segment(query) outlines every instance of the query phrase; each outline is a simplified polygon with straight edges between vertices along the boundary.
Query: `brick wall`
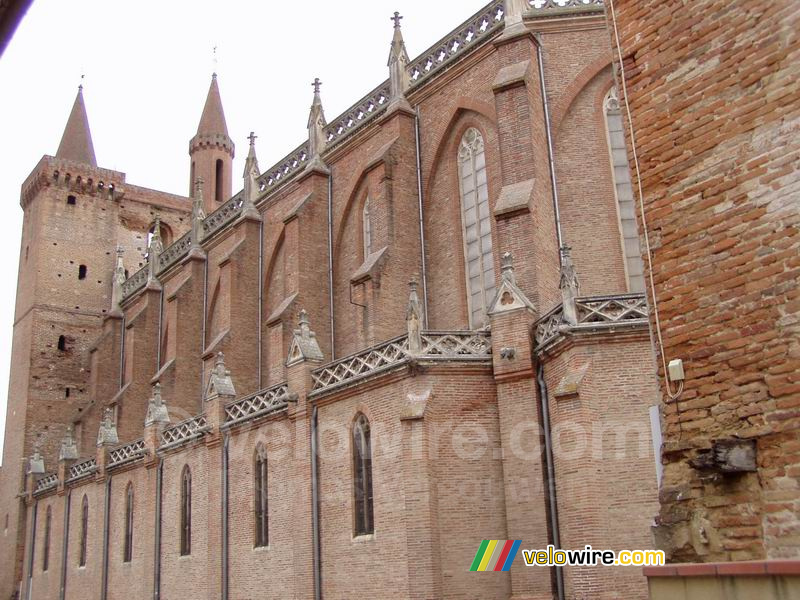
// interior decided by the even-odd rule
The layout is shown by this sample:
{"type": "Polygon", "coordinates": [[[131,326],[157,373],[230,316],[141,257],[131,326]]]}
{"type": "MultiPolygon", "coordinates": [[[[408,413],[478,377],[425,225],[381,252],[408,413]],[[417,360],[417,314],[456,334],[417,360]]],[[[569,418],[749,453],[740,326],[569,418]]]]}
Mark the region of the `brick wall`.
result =
{"type": "Polygon", "coordinates": [[[800,10],[795,2],[649,1],[614,0],[632,121],[639,155],[646,221],[651,239],[655,287],[666,359],[682,358],[686,372],[685,390],[678,400],[664,405],[664,476],[659,541],[673,560],[700,561],[799,557],[798,516],[800,509],[800,443],[799,322],[800,212],[797,201],[800,106],[798,90],[798,69],[800,10]],[[752,440],[756,447],[757,472],[729,475],[695,469],[689,464],[716,439],[752,440]]]}

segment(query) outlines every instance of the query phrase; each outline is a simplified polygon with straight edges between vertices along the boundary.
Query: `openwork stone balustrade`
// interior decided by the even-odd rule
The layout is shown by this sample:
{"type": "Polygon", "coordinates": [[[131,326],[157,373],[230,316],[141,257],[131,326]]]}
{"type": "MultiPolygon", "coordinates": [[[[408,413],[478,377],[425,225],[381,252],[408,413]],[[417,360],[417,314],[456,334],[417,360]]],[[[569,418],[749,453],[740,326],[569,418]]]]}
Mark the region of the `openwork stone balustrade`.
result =
{"type": "Polygon", "coordinates": [[[161,438],[162,444],[159,449],[164,449],[179,445],[201,436],[210,429],[205,414],[201,414],[180,422],[175,425],[165,429],[162,433],[161,438]]]}
{"type": "Polygon", "coordinates": [[[95,458],[90,458],[74,464],[70,468],[67,474],[67,481],[70,482],[92,474],[96,471],[97,467],[95,458]]]}
{"type": "Polygon", "coordinates": [[[563,305],[559,305],[538,320],[534,327],[536,351],[540,351],[553,344],[564,334],[570,332],[621,328],[626,327],[648,327],[648,309],[644,293],[619,295],[579,298],[575,300],[578,323],[574,325],[568,323],[564,317],[563,305]]]}
{"type": "Polygon", "coordinates": [[[288,403],[289,393],[287,383],[281,383],[232,402],[225,406],[225,421],[224,426],[228,427],[285,409],[288,403]]]}
{"type": "Polygon", "coordinates": [[[109,452],[109,467],[114,467],[134,461],[144,457],[146,453],[145,441],[142,438],[114,449],[109,452]]]}
{"type": "Polygon", "coordinates": [[[331,391],[365,378],[400,366],[413,360],[420,361],[491,361],[491,340],[488,332],[463,331],[443,332],[428,332],[421,333],[421,350],[419,354],[412,354],[409,349],[408,335],[400,336],[368,349],[341,359],[312,371],[313,385],[312,396],[331,391]]]}
{"type": "Polygon", "coordinates": [[[58,475],[54,473],[52,474],[48,474],[39,479],[36,483],[34,493],[38,493],[46,491],[57,486],[58,484],[58,475]]]}

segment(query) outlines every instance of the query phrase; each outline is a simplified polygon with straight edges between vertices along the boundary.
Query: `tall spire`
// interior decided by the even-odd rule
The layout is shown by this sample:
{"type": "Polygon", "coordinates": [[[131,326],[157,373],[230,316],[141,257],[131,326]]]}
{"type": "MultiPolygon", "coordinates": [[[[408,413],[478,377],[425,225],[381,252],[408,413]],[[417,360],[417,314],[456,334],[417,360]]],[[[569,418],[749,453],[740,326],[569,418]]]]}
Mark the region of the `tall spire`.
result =
{"type": "Polygon", "coordinates": [[[314,89],[313,101],[310,109],[307,127],[309,136],[308,147],[308,162],[306,168],[307,171],[317,171],[328,173],[328,169],[320,157],[326,146],[327,142],[324,129],[327,123],[326,122],[320,95],[320,87],[322,83],[318,77],[311,84],[314,89]]]}
{"type": "Polygon", "coordinates": [[[394,23],[394,30],[393,39],[391,43],[390,53],[387,65],[390,69],[390,91],[391,101],[403,97],[410,84],[410,77],[408,73],[407,66],[410,60],[406,50],[401,30],[400,21],[403,17],[396,11],[391,19],[394,23]]]}
{"type": "Polygon", "coordinates": [[[245,166],[243,175],[244,181],[244,185],[242,211],[242,218],[249,218],[261,221],[261,216],[255,206],[255,202],[259,193],[259,187],[258,178],[260,174],[255,149],[255,140],[257,136],[252,131],[248,137],[250,143],[248,155],[245,162],[245,166]]]}
{"type": "Polygon", "coordinates": [[[84,86],[80,85],[58,149],[55,157],[66,159],[96,167],[97,165],[82,91],[84,86]]]}
{"type": "Polygon", "coordinates": [[[309,133],[309,154],[312,158],[318,156],[324,149],[326,142],[323,129],[326,124],[324,113],[322,106],[320,92],[320,87],[322,82],[316,77],[313,83],[314,93],[307,126],[309,133]]]}
{"type": "Polygon", "coordinates": [[[190,178],[189,195],[193,196],[197,179],[201,177],[206,184],[205,204],[204,209],[208,215],[231,197],[232,179],[232,163],[235,151],[234,143],[228,134],[216,73],[212,77],[204,107],[198,126],[196,135],[190,140],[189,148],[190,162],[190,178]]]}
{"type": "Polygon", "coordinates": [[[197,134],[218,135],[228,136],[228,132],[223,108],[217,80],[217,75],[213,72],[211,82],[202,115],[197,130],[197,134]]]}

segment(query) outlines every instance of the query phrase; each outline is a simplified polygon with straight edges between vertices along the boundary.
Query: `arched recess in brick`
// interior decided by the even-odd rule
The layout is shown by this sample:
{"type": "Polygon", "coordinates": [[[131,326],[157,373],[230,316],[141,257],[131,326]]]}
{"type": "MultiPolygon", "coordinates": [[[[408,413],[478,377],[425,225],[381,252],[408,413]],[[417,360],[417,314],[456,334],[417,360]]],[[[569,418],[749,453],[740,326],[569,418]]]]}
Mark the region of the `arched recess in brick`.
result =
{"type": "MultiPolygon", "coordinates": [[[[487,172],[490,211],[494,206],[500,186],[500,160],[495,122],[488,113],[460,107],[453,114],[437,145],[424,199],[424,219],[429,309],[429,327],[433,329],[468,329],[469,324],[460,189],[458,175],[458,156],[459,146],[466,131],[471,128],[477,129],[483,138],[487,172]]],[[[495,251],[495,273],[499,273],[498,257],[495,251]]],[[[495,249],[498,245],[493,230],[492,235],[495,249]]]]}
{"type": "Polygon", "coordinates": [[[558,130],[564,117],[572,104],[578,95],[587,85],[592,80],[600,73],[608,68],[608,77],[611,78],[611,62],[609,57],[599,57],[582,69],[572,82],[567,86],[559,97],[553,103],[551,111],[551,126],[554,131],[558,130]]]}
{"type": "Polygon", "coordinates": [[[565,241],[572,249],[572,256],[581,286],[581,295],[594,295],[623,293],[627,291],[627,285],[606,129],[603,113],[603,99],[613,81],[610,67],[607,63],[597,69],[589,65],[569,87],[584,83],[563,107],[564,112],[554,130],[554,150],[562,228],[565,241]],[[593,190],[590,196],[585,193],[587,189],[593,190]]]}
{"type": "Polygon", "coordinates": [[[288,348],[292,320],[294,316],[288,311],[280,321],[275,321],[273,316],[289,299],[296,290],[287,280],[287,274],[285,240],[285,228],[282,227],[266,264],[263,293],[262,338],[262,385],[269,386],[279,383],[285,379],[284,364],[288,348]],[[284,324],[283,319],[289,321],[284,324]]]}
{"type": "Polygon", "coordinates": [[[384,161],[367,169],[360,174],[349,195],[335,234],[334,253],[334,301],[337,354],[345,355],[376,342],[371,333],[370,314],[380,292],[376,278],[354,284],[350,281],[355,274],[361,272],[376,261],[371,275],[379,276],[381,263],[392,250],[389,240],[388,221],[389,208],[386,203],[383,175],[389,167],[384,161]],[[368,196],[370,200],[372,251],[371,256],[364,256],[361,221],[363,205],[368,196]]]}

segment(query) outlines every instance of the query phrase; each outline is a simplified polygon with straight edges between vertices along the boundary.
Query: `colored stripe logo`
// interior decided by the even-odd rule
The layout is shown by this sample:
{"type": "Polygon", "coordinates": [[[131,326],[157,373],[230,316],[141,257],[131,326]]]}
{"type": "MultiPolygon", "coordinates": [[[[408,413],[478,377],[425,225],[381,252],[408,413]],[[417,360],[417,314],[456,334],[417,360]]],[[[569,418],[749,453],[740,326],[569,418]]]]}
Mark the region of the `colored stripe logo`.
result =
{"type": "Polygon", "coordinates": [[[521,544],[521,540],[482,540],[482,541],[470,567],[469,571],[509,571],[512,564],[519,550],[521,544]]]}

